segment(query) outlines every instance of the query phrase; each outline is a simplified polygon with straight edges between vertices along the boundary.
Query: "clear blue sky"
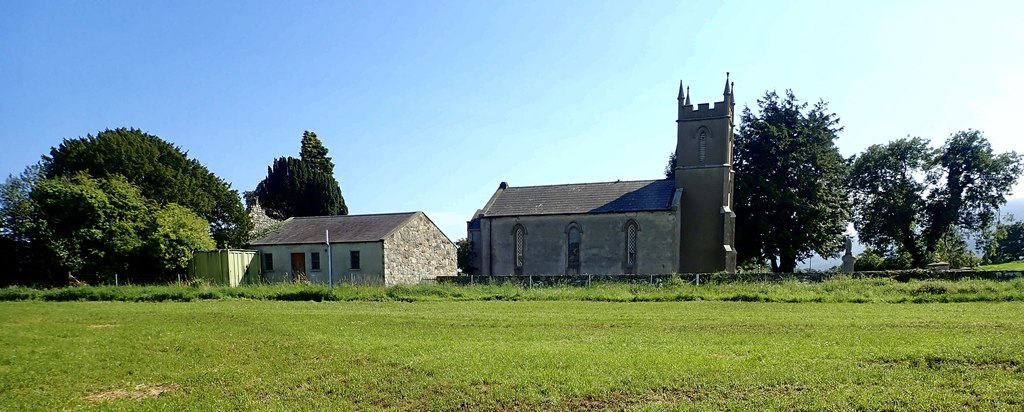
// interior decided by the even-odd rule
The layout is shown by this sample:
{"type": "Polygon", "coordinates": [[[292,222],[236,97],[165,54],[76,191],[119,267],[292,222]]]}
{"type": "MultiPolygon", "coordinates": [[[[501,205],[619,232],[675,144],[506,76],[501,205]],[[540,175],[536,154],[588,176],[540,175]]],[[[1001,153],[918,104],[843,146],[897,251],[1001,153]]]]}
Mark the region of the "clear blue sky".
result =
{"type": "Polygon", "coordinates": [[[520,185],[659,178],[675,140],[675,99],[679,80],[690,86],[694,103],[720,100],[726,71],[732,72],[739,107],[755,104],[764,91],[791,89],[803,100],[825,99],[842,119],[841,152],[849,157],[869,145],[909,135],[941,141],[955,130],[983,129],[997,150],[1024,151],[1017,122],[1024,99],[1023,2],[746,2],[382,1],[355,2],[103,1],[12,1],[0,4],[0,174],[18,173],[62,140],[117,127],[137,127],[179,145],[240,191],[254,189],[274,157],[297,154],[303,129],[317,132],[337,163],[335,174],[353,214],[423,210],[454,240],[465,236],[464,224],[503,181],[520,185]]]}

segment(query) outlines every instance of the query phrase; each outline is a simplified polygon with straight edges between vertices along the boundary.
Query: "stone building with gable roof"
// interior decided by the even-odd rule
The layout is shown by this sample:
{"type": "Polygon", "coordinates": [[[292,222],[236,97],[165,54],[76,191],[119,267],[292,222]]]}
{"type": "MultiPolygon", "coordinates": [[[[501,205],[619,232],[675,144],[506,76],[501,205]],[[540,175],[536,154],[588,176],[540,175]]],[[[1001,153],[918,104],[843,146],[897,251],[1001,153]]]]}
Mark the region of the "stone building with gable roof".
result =
{"type": "Polygon", "coordinates": [[[250,247],[260,252],[261,278],[268,282],[307,280],[314,283],[333,284],[344,283],[392,285],[417,283],[457,273],[454,243],[422,212],[290,218],[274,231],[250,243],[250,247]]]}
{"type": "Polygon", "coordinates": [[[732,210],[734,105],[733,88],[727,75],[723,102],[690,104],[689,90],[680,85],[678,97],[676,164],[672,179],[513,187],[503,181],[485,206],[477,211],[467,225],[470,247],[471,273],[484,275],[641,274],[735,272],[736,254],[733,241],[735,216],[732,210]]]}

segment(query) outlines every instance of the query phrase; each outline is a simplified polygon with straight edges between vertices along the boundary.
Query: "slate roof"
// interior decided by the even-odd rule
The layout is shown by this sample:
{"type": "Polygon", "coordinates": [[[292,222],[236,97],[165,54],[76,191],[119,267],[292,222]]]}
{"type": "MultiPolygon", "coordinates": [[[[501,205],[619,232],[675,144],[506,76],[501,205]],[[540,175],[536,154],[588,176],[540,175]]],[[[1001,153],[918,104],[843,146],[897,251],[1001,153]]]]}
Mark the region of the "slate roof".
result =
{"type": "Polygon", "coordinates": [[[500,188],[480,213],[484,217],[539,215],[629,212],[670,210],[675,190],[674,180],[669,179],[657,180],[626,181],[536,186],[510,187],[500,188]]]}
{"type": "Polygon", "coordinates": [[[250,245],[306,244],[325,243],[325,230],[329,231],[331,243],[344,243],[380,241],[393,231],[406,223],[411,217],[420,212],[407,212],[403,213],[356,215],[312,217],[300,217],[288,219],[279,230],[273,232],[262,238],[250,243],[250,245]]]}

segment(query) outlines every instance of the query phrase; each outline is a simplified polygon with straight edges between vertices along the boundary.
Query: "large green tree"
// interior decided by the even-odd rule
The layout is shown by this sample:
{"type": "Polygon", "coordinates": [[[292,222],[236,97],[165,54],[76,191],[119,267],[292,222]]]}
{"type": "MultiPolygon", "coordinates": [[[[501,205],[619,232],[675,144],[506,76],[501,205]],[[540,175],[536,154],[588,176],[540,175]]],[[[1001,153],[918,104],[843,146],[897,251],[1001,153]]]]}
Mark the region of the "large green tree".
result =
{"type": "Polygon", "coordinates": [[[984,262],[994,264],[1012,262],[1024,260],[1024,221],[1016,221],[1011,217],[1004,223],[999,223],[985,244],[984,262]]]}
{"type": "Polygon", "coordinates": [[[209,222],[184,207],[172,203],[156,209],[152,216],[151,225],[152,229],[148,235],[146,252],[151,258],[153,262],[157,262],[156,269],[165,274],[182,273],[187,269],[195,251],[213,249],[216,245],[209,233],[209,222]]]}
{"type": "Polygon", "coordinates": [[[0,285],[39,283],[40,268],[49,260],[45,255],[39,254],[31,241],[32,233],[37,224],[34,214],[34,206],[31,200],[31,192],[37,182],[44,178],[41,164],[28,166],[19,176],[11,175],[0,186],[0,259],[9,263],[7,269],[0,273],[0,285]]]}
{"type": "Polygon", "coordinates": [[[306,216],[347,215],[348,210],[339,185],[333,174],[333,164],[327,155],[327,151],[315,134],[307,131],[303,135],[300,159],[285,157],[276,158],[268,169],[267,176],[255,188],[254,194],[268,216],[277,219],[306,216]]]}
{"type": "Polygon", "coordinates": [[[113,175],[107,178],[93,178],[83,172],[70,177],[64,176],[39,180],[32,189],[30,202],[31,214],[35,223],[28,231],[29,244],[38,254],[50,257],[46,263],[36,268],[40,273],[38,283],[58,283],[68,272],[88,281],[112,281],[115,274],[132,277],[138,280],[167,280],[173,274],[182,273],[195,250],[211,248],[215,245],[209,233],[209,224],[193,212],[173,203],[162,205],[143,196],[138,188],[119,175],[113,175]]]}
{"type": "Polygon", "coordinates": [[[30,198],[31,192],[37,181],[44,179],[42,165],[38,163],[27,168],[18,176],[11,175],[0,187],[0,236],[19,242],[27,242],[29,232],[34,223],[30,198]]]}
{"type": "Polygon", "coordinates": [[[919,138],[900,139],[887,144],[870,146],[854,159],[849,185],[854,207],[854,224],[861,242],[891,254],[906,253],[915,267],[923,267],[954,239],[961,239],[965,235],[980,235],[993,221],[996,213],[1022,172],[1021,157],[1013,152],[996,154],[980,131],[969,130],[954,133],[939,150],[931,148],[927,140],[919,138]]]}
{"type": "Polygon", "coordinates": [[[43,160],[46,177],[72,176],[82,171],[96,178],[104,178],[117,174],[140,189],[142,195],[161,204],[175,203],[189,209],[210,222],[213,236],[219,247],[237,247],[246,243],[251,224],[237,191],[231,189],[229,184],[212,173],[195,159],[191,159],[178,147],[160,138],[137,129],[118,128],[75,139],[66,139],[43,160]]]}
{"type": "Polygon", "coordinates": [[[744,108],[734,147],[736,238],[740,261],[747,262],[769,261],[774,272],[793,272],[797,262],[813,255],[836,256],[842,249],[844,232],[849,221],[849,205],[842,186],[849,169],[834,143],[842,129],[837,115],[828,111],[828,105],[822,100],[811,106],[798,100],[788,89],[784,97],[768,91],[758,102],[759,112],[744,108]]]}
{"type": "Polygon", "coordinates": [[[147,201],[135,187],[118,177],[110,179],[94,179],[83,173],[68,177],[39,180],[31,194],[37,225],[32,234],[32,243],[38,243],[53,259],[53,272],[57,274],[66,271],[82,276],[111,277],[115,274],[127,274],[140,259],[138,252],[144,244],[143,236],[147,228],[146,219],[150,211],[147,201]]]}

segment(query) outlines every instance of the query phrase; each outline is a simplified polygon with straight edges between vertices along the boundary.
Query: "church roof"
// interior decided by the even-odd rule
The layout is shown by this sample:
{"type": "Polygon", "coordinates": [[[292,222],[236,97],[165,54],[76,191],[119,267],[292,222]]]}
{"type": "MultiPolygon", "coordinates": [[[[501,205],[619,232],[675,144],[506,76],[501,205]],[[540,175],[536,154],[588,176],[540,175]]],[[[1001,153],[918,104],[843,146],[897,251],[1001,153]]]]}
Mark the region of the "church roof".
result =
{"type": "Polygon", "coordinates": [[[535,186],[511,187],[503,184],[480,213],[482,217],[567,214],[605,213],[671,210],[675,188],[674,181],[670,179],[657,180],[625,181],[535,186]]]}
{"type": "Polygon", "coordinates": [[[396,229],[404,225],[411,217],[420,212],[355,215],[308,217],[297,217],[286,220],[281,228],[249,244],[253,246],[284,244],[310,244],[325,243],[325,230],[329,231],[331,243],[347,243],[380,241],[396,229]]]}

